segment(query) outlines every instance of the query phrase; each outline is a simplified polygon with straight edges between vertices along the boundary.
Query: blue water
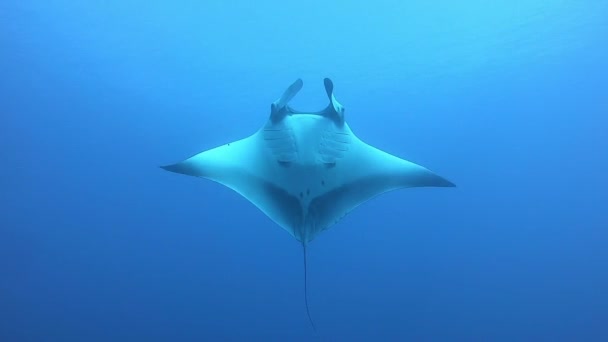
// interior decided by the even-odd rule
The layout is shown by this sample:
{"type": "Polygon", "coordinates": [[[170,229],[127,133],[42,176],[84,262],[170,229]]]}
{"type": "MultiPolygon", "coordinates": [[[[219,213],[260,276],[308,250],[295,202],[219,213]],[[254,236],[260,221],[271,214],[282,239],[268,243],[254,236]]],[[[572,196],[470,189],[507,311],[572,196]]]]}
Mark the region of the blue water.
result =
{"type": "Polygon", "coordinates": [[[326,106],[322,78],[331,77],[351,128],[363,141],[425,166],[459,185],[455,188],[420,188],[390,192],[362,205],[308,246],[308,284],[310,308],[322,341],[608,341],[608,3],[604,1],[332,1],[124,1],[10,0],[0,3],[0,313],[0,341],[317,341],[306,317],[303,294],[302,250],[299,243],[238,194],[213,182],[168,173],[157,167],[254,133],[268,118],[270,105],[297,77],[304,79],[304,88],[294,101],[297,108],[317,110],[326,106]]]}

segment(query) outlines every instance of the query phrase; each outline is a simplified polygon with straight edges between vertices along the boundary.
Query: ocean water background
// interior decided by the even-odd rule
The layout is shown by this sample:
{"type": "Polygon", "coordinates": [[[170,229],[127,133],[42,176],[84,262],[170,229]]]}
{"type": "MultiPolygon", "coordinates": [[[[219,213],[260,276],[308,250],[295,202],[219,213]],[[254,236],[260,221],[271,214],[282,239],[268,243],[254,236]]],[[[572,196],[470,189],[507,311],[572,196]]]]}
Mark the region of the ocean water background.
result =
{"type": "Polygon", "coordinates": [[[213,182],[168,173],[157,167],[253,133],[266,121],[271,104],[294,79],[303,78],[304,87],[294,103],[298,108],[316,110],[326,105],[322,79],[330,76],[354,133],[370,144],[433,169],[459,186],[452,189],[409,189],[388,193],[362,205],[308,246],[310,309],[323,341],[607,341],[608,332],[608,1],[297,1],[126,1],[8,0],[0,5],[0,341],[160,341],[315,340],[304,309],[301,245],[239,195],[213,182]]]}

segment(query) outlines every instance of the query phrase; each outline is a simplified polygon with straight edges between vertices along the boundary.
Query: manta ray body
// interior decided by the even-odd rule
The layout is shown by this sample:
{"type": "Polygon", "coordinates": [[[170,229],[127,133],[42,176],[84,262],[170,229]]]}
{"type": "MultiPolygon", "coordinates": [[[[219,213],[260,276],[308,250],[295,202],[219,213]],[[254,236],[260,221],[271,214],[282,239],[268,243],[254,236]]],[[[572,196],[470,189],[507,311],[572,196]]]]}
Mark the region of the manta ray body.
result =
{"type": "Polygon", "coordinates": [[[289,102],[303,86],[302,79],[296,80],[271,106],[270,116],[265,124],[251,136],[197,154],[178,163],[161,167],[169,171],[209,179],[232,189],[247,199],[280,226],[301,242],[304,247],[320,233],[330,227],[359,205],[382,193],[396,189],[414,187],[453,187],[453,183],[437,175],[426,168],[383,151],[360,140],[345,121],[343,106],[335,99],[333,82],[326,77],[324,83],[329,102],[326,108],[317,112],[305,112],[296,110],[289,106],[289,102]]]}

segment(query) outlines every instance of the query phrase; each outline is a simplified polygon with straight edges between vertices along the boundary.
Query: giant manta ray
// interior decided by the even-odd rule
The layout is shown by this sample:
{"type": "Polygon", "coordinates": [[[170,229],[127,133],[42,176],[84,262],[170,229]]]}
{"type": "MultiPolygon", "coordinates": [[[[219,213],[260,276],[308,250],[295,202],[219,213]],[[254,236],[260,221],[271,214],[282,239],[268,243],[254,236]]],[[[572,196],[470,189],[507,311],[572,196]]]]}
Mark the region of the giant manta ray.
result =
{"type": "MultiPolygon", "coordinates": [[[[280,226],[301,242],[304,248],[305,282],[306,288],[306,245],[320,233],[333,225],[349,212],[364,202],[378,195],[391,190],[413,187],[454,187],[453,183],[437,175],[426,168],[383,151],[364,142],[355,135],[344,119],[344,107],[336,100],[332,81],[326,77],[324,83],[329,102],[326,108],[317,112],[298,111],[289,106],[289,102],[304,85],[301,79],[296,80],[279,99],[272,103],[270,117],[263,127],[249,137],[202,152],[175,164],[162,166],[165,170],[212,180],[232,189],[247,199],[280,226]]],[[[309,319],[308,303],[306,299],[306,307],[309,319]]]]}

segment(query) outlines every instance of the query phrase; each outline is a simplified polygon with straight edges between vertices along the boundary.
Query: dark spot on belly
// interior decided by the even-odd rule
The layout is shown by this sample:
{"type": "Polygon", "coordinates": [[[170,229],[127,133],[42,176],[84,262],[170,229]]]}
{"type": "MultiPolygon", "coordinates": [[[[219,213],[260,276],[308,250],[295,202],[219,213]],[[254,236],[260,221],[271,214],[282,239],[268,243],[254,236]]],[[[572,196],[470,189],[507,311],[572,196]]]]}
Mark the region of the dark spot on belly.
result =
{"type": "Polygon", "coordinates": [[[323,180],[321,180],[321,185],[324,186],[325,186],[325,181],[323,180]]]}
{"type": "Polygon", "coordinates": [[[310,194],[310,189],[307,189],[306,193],[308,197],[310,194]]]}
{"type": "Polygon", "coordinates": [[[303,198],[303,192],[300,192],[299,194],[300,198],[303,198]]]}

